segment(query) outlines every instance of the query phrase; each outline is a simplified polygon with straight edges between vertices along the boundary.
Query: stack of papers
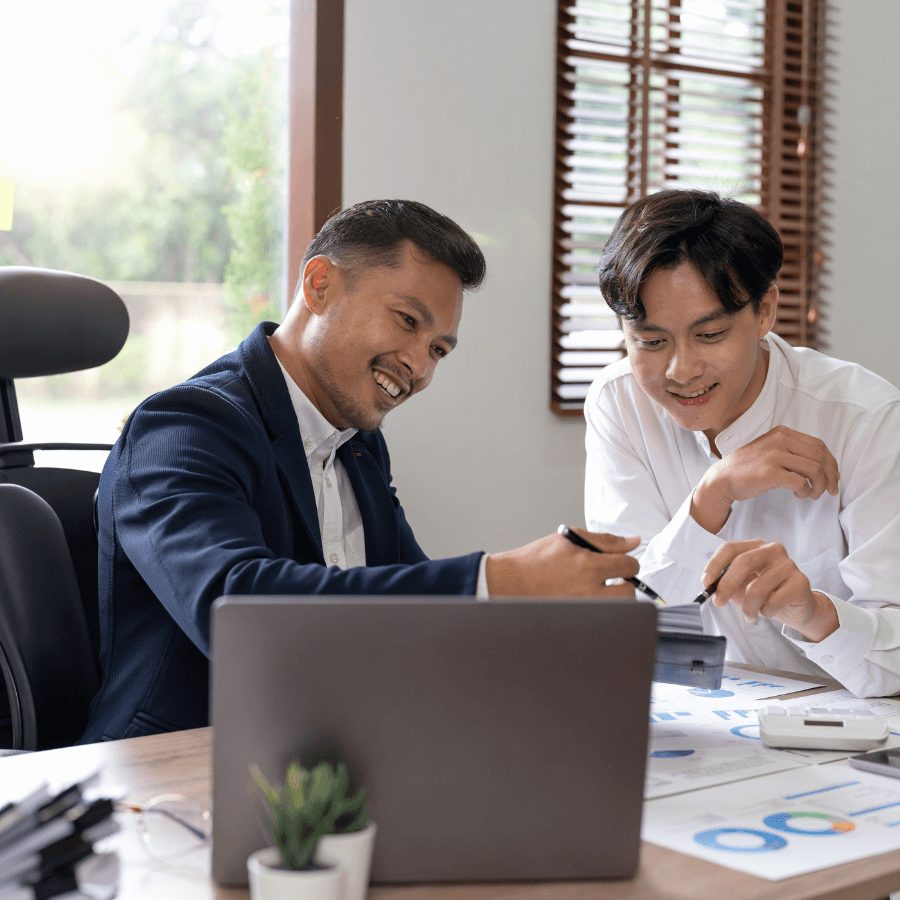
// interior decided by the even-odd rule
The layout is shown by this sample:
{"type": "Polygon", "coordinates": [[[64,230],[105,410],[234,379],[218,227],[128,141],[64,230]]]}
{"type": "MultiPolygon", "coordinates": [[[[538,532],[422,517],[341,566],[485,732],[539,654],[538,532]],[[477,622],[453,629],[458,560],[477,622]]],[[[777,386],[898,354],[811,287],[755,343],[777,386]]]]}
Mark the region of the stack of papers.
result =
{"type": "Polygon", "coordinates": [[[701,616],[702,605],[695,603],[664,607],[658,610],[657,623],[657,631],[674,632],[692,634],[703,634],[703,627],[701,616]]]}
{"type": "MultiPolygon", "coordinates": [[[[110,854],[94,854],[94,844],[116,832],[119,827],[112,818],[114,803],[108,798],[87,800],[83,793],[84,783],[76,783],[55,794],[44,784],[20,800],[0,807],[0,900],[53,897],[82,889],[87,882],[96,883],[99,869],[105,872],[100,882],[109,882],[110,854]]],[[[112,890],[114,894],[116,881],[113,877],[112,890]]]]}

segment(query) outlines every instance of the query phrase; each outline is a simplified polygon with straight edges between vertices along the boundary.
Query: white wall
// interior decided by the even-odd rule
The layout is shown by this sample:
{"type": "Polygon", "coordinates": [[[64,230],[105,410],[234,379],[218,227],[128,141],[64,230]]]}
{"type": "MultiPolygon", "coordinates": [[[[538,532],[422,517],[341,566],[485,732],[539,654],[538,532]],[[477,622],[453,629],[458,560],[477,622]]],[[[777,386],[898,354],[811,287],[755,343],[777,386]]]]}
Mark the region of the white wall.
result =
{"type": "Polygon", "coordinates": [[[408,197],[428,203],[476,235],[489,262],[486,287],[466,299],[458,349],[441,364],[432,387],[389,416],[384,426],[400,496],[422,546],[431,556],[515,546],[555,529],[561,521],[582,523],[583,424],[580,419],[561,421],[548,411],[550,248],[552,195],[555,2],[547,0],[348,0],[346,7],[344,203],[375,197],[408,197]]]}
{"type": "MultiPolygon", "coordinates": [[[[389,196],[419,199],[456,219],[479,239],[489,263],[487,286],[467,299],[458,349],[442,364],[430,389],[387,418],[385,428],[400,496],[424,549],[434,556],[480,548],[494,550],[517,545],[554,529],[559,522],[582,523],[583,425],[580,419],[561,420],[548,411],[550,249],[552,199],[555,3],[551,0],[346,0],[344,203],[389,196]]],[[[900,33],[900,1],[856,0],[839,4],[836,33],[840,82],[837,88],[835,231],[830,321],[830,352],[859,361],[900,384],[898,295],[894,276],[900,236],[900,118],[897,114],[900,59],[893,46],[900,33]]]]}
{"type": "Polygon", "coordinates": [[[857,361],[900,386],[900,281],[897,274],[900,261],[900,55],[896,52],[900,33],[900,3],[895,0],[845,0],[834,8],[835,36],[832,58],[836,78],[833,123],[835,128],[832,274],[828,296],[828,350],[836,356],[857,361]]]}

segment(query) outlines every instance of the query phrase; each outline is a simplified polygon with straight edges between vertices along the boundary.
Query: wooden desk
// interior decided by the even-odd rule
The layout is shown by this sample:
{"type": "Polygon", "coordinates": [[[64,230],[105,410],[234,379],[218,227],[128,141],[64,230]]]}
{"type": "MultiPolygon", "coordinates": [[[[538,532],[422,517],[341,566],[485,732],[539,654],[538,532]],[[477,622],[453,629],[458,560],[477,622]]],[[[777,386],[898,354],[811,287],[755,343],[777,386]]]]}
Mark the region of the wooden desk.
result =
{"type": "MultiPolygon", "coordinates": [[[[882,897],[900,888],[900,850],[776,883],[759,879],[645,842],[638,875],[629,881],[391,887],[375,887],[370,893],[370,900],[594,900],[598,898],[665,898],[669,900],[707,898],[828,898],[854,900],[882,897]]],[[[160,793],[179,792],[205,806],[211,796],[210,728],[191,731],[0,758],[0,794],[9,795],[15,785],[35,782],[42,778],[60,786],[97,768],[102,772],[101,786],[123,798],[143,802],[160,793]]],[[[249,897],[246,889],[216,887],[209,878],[209,856],[206,850],[178,863],[162,864],[142,858],[132,833],[130,845],[127,832],[113,840],[119,842],[123,865],[119,897],[128,900],[226,900],[249,897]]]]}

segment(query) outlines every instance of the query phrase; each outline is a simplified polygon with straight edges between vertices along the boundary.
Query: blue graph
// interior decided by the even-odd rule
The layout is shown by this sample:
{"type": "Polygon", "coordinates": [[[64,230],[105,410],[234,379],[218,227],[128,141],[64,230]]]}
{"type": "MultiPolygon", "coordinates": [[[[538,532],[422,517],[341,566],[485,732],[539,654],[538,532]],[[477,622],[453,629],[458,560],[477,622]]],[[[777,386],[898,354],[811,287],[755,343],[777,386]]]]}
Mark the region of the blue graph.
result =
{"type": "Polygon", "coordinates": [[[787,845],[787,841],[778,835],[760,830],[745,828],[716,828],[697,833],[693,839],[700,845],[714,849],[740,853],[755,853],[772,851],[781,849],[787,845]],[[752,839],[752,843],[747,841],[748,837],[752,839]]]}
{"type": "Polygon", "coordinates": [[[680,711],[671,712],[663,711],[651,713],[649,716],[650,723],[677,721],[679,718],[692,716],[692,712],[680,711]]]}
{"type": "Polygon", "coordinates": [[[738,737],[756,740],[760,740],[759,734],[745,733],[749,730],[756,729],[758,733],[759,725],[758,722],[744,725],[736,726],[730,729],[731,733],[738,737]]]}
{"type": "Polygon", "coordinates": [[[695,753],[695,750],[691,749],[684,750],[657,750],[650,753],[649,756],[653,758],[680,758],[689,756],[695,753]]]}

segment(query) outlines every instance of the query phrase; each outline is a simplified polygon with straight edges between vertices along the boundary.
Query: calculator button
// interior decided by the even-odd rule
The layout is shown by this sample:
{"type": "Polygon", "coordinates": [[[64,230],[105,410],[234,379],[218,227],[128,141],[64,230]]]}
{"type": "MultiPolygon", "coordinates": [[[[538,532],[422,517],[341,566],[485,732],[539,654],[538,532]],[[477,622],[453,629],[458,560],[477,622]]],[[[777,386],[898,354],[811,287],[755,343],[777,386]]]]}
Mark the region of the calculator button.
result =
{"type": "Polygon", "coordinates": [[[765,708],[764,712],[768,715],[772,715],[781,716],[787,715],[786,711],[783,707],[777,706],[770,706],[765,708]]]}
{"type": "Polygon", "coordinates": [[[832,716],[835,714],[832,710],[825,708],[819,708],[811,707],[806,710],[809,715],[820,716],[832,716]]]}

